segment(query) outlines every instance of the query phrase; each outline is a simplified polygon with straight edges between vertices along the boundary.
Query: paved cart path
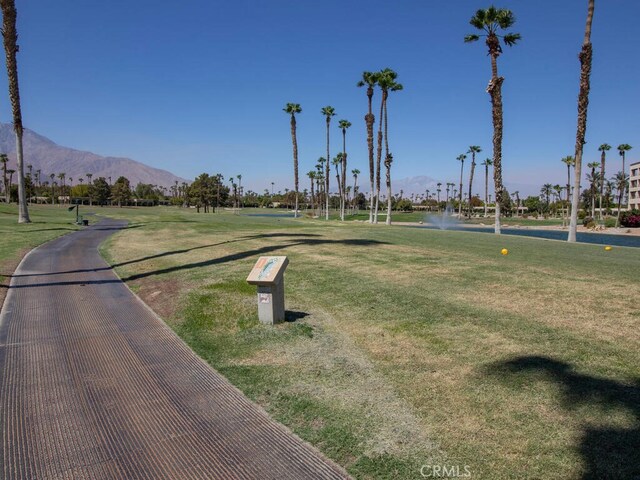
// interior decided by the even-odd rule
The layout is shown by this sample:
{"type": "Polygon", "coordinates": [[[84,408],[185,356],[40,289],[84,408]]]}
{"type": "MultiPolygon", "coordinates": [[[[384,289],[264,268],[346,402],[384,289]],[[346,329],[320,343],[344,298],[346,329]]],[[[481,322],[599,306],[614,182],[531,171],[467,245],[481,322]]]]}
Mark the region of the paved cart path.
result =
{"type": "Polygon", "coordinates": [[[246,478],[265,479],[346,478],[345,472],[275,421],[193,353],[151,310],[132,294],[98,255],[97,246],[125,224],[108,219],[97,225],[57,239],[30,252],[16,270],[0,318],[0,424],[2,439],[0,479],[91,479],[95,478],[154,479],[223,479],[246,478]]]}

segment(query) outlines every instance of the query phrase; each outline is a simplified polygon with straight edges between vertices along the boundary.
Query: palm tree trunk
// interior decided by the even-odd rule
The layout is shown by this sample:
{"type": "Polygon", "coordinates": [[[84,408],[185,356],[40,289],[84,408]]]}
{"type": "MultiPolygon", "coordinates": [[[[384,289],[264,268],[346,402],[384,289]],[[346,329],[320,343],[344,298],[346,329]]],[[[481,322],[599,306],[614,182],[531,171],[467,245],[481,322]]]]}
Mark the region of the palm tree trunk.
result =
{"type": "Polygon", "coordinates": [[[463,182],[463,170],[464,162],[465,161],[461,160],[461,171],[460,175],[459,192],[459,200],[458,217],[460,220],[462,213],[462,202],[463,182]]]}
{"type": "Polygon", "coordinates": [[[503,193],[502,170],[501,164],[502,156],[501,152],[503,131],[503,118],[501,88],[504,78],[498,76],[497,63],[497,57],[498,53],[491,54],[492,74],[492,78],[487,89],[491,97],[492,107],[492,117],[494,130],[493,137],[493,155],[494,177],[495,199],[495,221],[494,230],[496,234],[501,234],[501,223],[500,219],[503,200],[503,193]]]}
{"type": "Polygon", "coordinates": [[[372,112],[372,104],[373,88],[369,87],[367,91],[368,101],[368,113],[365,117],[365,119],[367,130],[367,142],[369,157],[370,181],[370,201],[369,222],[373,223],[374,193],[375,172],[374,155],[373,134],[375,118],[372,112]]]}
{"type": "Polygon", "coordinates": [[[293,149],[294,171],[295,200],[294,218],[297,218],[298,212],[298,190],[299,186],[298,171],[298,153],[296,133],[296,122],[295,117],[292,113],[291,118],[291,130],[293,149]]]}
{"type": "Polygon", "coordinates": [[[3,16],[3,23],[2,32],[6,57],[6,62],[9,85],[9,94],[12,106],[14,127],[16,138],[16,148],[18,179],[18,200],[19,208],[18,223],[30,223],[29,215],[26,200],[26,196],[24,176],[23,145],[22,139],[23,135],[23,129],[21,113],[19,90],[17,62],[16,54],[18,50],[17,41],[16,20],[17,14],[14,0],[0,0],[0,6],[3,16]]]}
{"type": "Polygon", "coordinates": [[[606,155],[604,149],[601,156],[601,161],[600,184],[601,182],[600,188],[599,205],[600,213],[599,215],[602,222],[604,220],[603,207],[603,198],[605,178],[605,169],[606,155]]]}
{"type": "Polygon", "coordinates": [[[484,215],[485,219],[487,217],[488,197],[488,170],[489,166],[487,163],[485,166],[485,194],[484,211],[484,215]]]}
{"type": "Polygon", "coordinates": [[[327,193],[325,197],[325,202],[326,214],[325,219],[329,221],[329,197],[328,195],[330,183],[330,121],[331,117],[328,115],[326,119],[326,127],[327,129],[326,133],[327,155],[327,160],[325,180],[325,189],[327,193]]]}
{"type": "Polygon", "coordinates": [[[472,196],[472,185],[474,176],[475,164],[475,153],[472,153],[472,159],[470,172],[469,187],[468,202],[469,200],[468,209],[468,216],[469,220],[471,218],[472,210],[472,206],[471,202],[472,196]]]}
{"type": "Polygon", "coordinates": [[[378,223],[379,199],[380,194],[381,174],[382,139],[383,137],[382,125],[384,108],[387,92],[383,89],[380,109],[379,126],[377,141],[376,175],[376,187],[375,204],[374,223],[378,223]]]}
{"type": "Polygon", "coordinates": [[[574,182],[574,193],[572,197],[572,207],[568,238],[568,242],[576,242],[577,224],[577,217],[579,205],[581,172],[583,149],[585,141],[590,85],[590,77],[592,61],[592,45],[590,39],[594,9],[594,0],[589,0],[588,7],[588,12],[582,49],[579,57],[581,64],[581,70],[580,87],[578,101],[578,120],[575,149],[574,182]]]}
{"type": "Polygon", "coordinates": [[[386,225],[391,225],[391,221],[392,199],[391,180],[391,176],[390,172],[391,166],[389,162],[386,169],[386,175],[387,197],[387,210],[386,225]]]}
{"type": "Polygon", "coordinates": [[[346,193],[346,176],[347,164],[346,141],[346,129],[343,128],[343,155],[341,165],[342,169],[341,172],[342,176],[341,181],[342,181],[341,196],[341,220],[344,221],[345,219],[345,210],[347,198],[346,193]]]}
{"type": "MultiPolygon", "coordinates": [[[[620,225],[621,208],[623,199],[624,199],[624,195],[626,188],[625,182],[622,182],[622,188],[620,188],[620,192],[619,196],[618,207],[616,222],[615,226],[617,229],[620,225]]],[[[626,152],[622,151],[622,171],[623,177],[625,174],[625,153],[626,152]]]]}

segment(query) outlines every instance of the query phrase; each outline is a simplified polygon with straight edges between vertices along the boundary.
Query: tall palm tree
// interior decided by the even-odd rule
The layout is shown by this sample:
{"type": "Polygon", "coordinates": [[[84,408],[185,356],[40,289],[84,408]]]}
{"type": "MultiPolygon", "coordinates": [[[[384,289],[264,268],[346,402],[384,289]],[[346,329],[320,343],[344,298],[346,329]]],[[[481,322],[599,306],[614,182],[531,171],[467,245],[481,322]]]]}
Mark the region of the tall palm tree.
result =
{"type": "Polygon", "coordinates": [[[339,121],[339,127],[342,131],[343,139],[343,149],[341,176],[342,180],[341,193],[342,191],[341,202],[341,220],[345,221],[344,220],[345,215],[346,195],[346,183],[347,163],[346,140],[346,131],[352,124],[348,121],[343,119],[339,121]]]}
{"type": "MultiPolygon", "coordinates": [[[[391,225],[391,177],[390,170],[393,158],[389,150],[388,133],[388,111],[387,104],[389,92],[391,92],[403,90],[403,85],[396,81],[398,74],[390,68],[386,68],[379,72],[377,80],[382,92],[383,101],[382,102],[381,117],[384,116],[384,130],[385,152],[385,160],[387,187],[387,213],[386,224],[391,225]]],[[[378,153],[378,166],[381,154],[381,150],[378,153]]],[[[380,134],[378,138],[379,142],[378,147],[381,148],[380,139],[380,134]]]]}
{"type": "Polygon", "coordinates": [[[546,206],[548,211],[550,204],[550,197],[553,191],[553,187],[551,184],[547,183],[546,185],[545,183],[541,189],[541,194],[544,198],[546,202],[546,206]]]}
{"type": "Polygon", "coordinates": [[[353,169],[351,172],[353,176],[354,180],[353,193],[353,198],[352,207],[355,211],[356,202],[356,198],[358,193],[357,181],[360,174],[361,173],[359,169],[353,169]]]}
{"type": "Polygon", "coordinates": [[[365,120],[367,131],[367,142],[369,158],[370,182],[370,199],[369,222],[373,224],[374,196],[375,168],[374,159],[374,151],[373,136],[375,117],[372,112],[372,99],[374,92],[374,88],[377,83],[378,74],[373,72],[365,71],[362,75],[362,79],[356,86],[361,87],[367,84],[368,112],[365,116],[365,120]]]}
{"type": "Polygon", "coordinates": [[[0,6],[3,18],[2,33],[6,58],[6,63],[8,78],[9,94],[12,106],[14,129],[16,137],[16,150],[18,181],[18,198],[19,210],[18,223],[30,223],[29,215],[27,205],[24,175],[23,140],[23,129],[19,90],[17,59],[17,51],[18,53],[16,22],[17,12],[15,6],[15,0],[0,0],[0,6]]]}
{"type": "MultiPolygon", "coordinates": [[[[478,146],[473,145],[469,147],[469,149],[467,153],[471,153],[472,160],[470,168],[469,189],[468,197],[471,201],[472,196],[472,186],[474,175],[475,165],[476,165],[475,161],[475,157],[476,153],[479,153],[483,150],[478,146]]],[[[469,220],[471,217],[472,209],[471,202],[469,200],[468,216],[469,220]]]]}
{"type": "Polygon", "coordinates": [[[332,163],[334,165],[336,172],[336,179],[338,186],[338,196],[341,200],[342,196],[342,183],[340,179],[340,168],[339,168],[342,164],[342,152],[340,152],[336,155],[337,156],[333,158],[332,163]]]}
{"type": "Polygon", "coordinates": [[[60,181],[61,189],[61,194],[63,198],[63,202],[64,202],[65,190],[65,181],[66,173],[62,172],[57,175],[57,176],[60,181]]]}
{"type": "Polygon", "coordinates": [[[54,180],[55,178],[55,174],[53,173],[52,172],[49,176],[51,180],[52,199],[52,205],[55,204],[55,184],[54,180]]]}
{"type": "Polygon", "coordinates": [[[316,172],[312,170],[308,172],[307,171],[307,175],[310,180],[311,190],[311,205],[312,211],[315,207],[315,205],[314,198],[315,200],[314,182],[316,178],[316,172]]]}
{"type": "Polygon", "coordinates": [[[619,171],[615,176],[612,180],[613,180],[614,185],[618,192],[618,203],[617,201],[618,213],[616,223],[616,228],[619,227],[620,214],[624,199],[624,195],[628,184],[629,176],[623,171],[619,171]]]}
{"type": "MultiPolygon", "coordinates": [[[[617,148],[620,155],[622,159],[622,171],[623,177],[626,176],[625,166],[626,152],[633,148],[628,144],[620,144],[617,148]]],[[[624,198],[626,186],[626,182],[622,182],[617,176],[618,181],[618,185],[622,187],[622,190],[620,194],[618,206],[618,210],[616,222],[616,227],[619,227],[619,223],[621,211],[621,205],[624,198]]]]}
{"type": "MultiPolygon", "coordinates": [[[[388,155],[388,140],[386,137],[387,130],[386,109],[386,104],[388,97],[390,91],[402,90],[403,86],[395,82],[398,74],[391,69],[387,68],[376,74],[377,83],[381,90],[381,99],[377,143],[376,172],[376,198],[374,218],[374,223],[378,222],[379,201],[381,181],[382,142],[385,137],[386,152],[388,155]],[[384,132],[383,129],[383,120],[384,122],[384,132]]],[[[387,223],[390,223],[390,216],[388,213],[387,218],[387,223]]],[[[390,172],[388,172],[388,177],[390,180],[390,172]]],[[[392,162],[388,162],[389,168],[392,162]]]]}
{"type": "Polygon", "coordinates": [[[498,31],[509,29],[515,22],[515,17],[509,9],[497,9],[492,6],[487,9],[479,9],[470,20],[470,25],[483,32],[481,35],[475,34],[468,35],[464,38],[464,42],[473,42],[479,40],[480,36],[486,37],[486,43],[491,61],[492,77],[486,90],[491,96],[493,128],[493,153],[495,198],[496,202],[495,213],[495,234],[501,234],[500,217],[500,211],[503,200],[502,160],[503,117],[501,87],[505,77],[498,77],[497,60],[502,52],[500,41],[500,36],[506,46],[514,46],[522,37],[517,33],[507,33],[502,36],[498,35],[498,31]]]}
{"type": "Polygon", "coordinates": [[[295,197],[295,203],[294,218],[297,218],[298,212],[298,192],[299,188],[298,167],[298,151],[296,133],[296,120],[295,115],[301,113],[302,110],[299,104],[293,103],[287,103],[283,110],[290,115],[291,132],[293,148],[294,175],[295,197]]]}
{"type": "Polygon", "coordinates": [[[600,176],[601,180],[600,185],[599,205],[600,213],[600,218],[602,221],[604,217],[603,210],[603,201],[604,189],[605,181],[604,183],[605,175],[606,152],[612,148],[609,144],[603,143],[598,149],[601,153],[601,158],[600,167],[601,165],[600,176]]]}
{"type": "Polygon", "coordinates": [[[600,162],[591,162],[586,166],[591,169],[590,180],[591,205],[591,217],[595,219],[595,203],[597,183],[599,182],[599,177],[595,170],[600,166],[600,162]]]}
{"type": "MultiPolygon", "coordinates": [[[[567,209],[567,213],[566,217],[568,218],[570,214],[571,196],[571,167],[575,165],[575,160],[573,156],[565,156],[561,160],[567,167],[567,176],[566,193],[567,209]]],[[[563,214],[563,226],[566,225],[564,213],[563,214]]]]}
{"type": "Polygon", "coordinates": [[[91,185],[93,173],[86,173],[87,180],[88,184],[88,188],[89,202],[91,207],[92,205],[92,194],[91,196],[92,187],[91,185]]]}
{"type": "Polygon", "coordinates": [[[591,65],[592,67],[592,54],[591,33],[594,10],[594,0],[588,0],[588,11],[582,48],[579,57],[581,68],[580,83],[578,101],[578,110],[577,127],[575,148],[574,185],[574,194],[572,198],[572,207],[568,238],[568,242],[576,242],[577,225],[580,194],[580,187],[583,150],[585,141],[587,122],[587,113],[589,100],[591,65]]]}
{"type": "Polygon", "coordinates": [[[461,154],[455,159],[461,162],[461,168],[459,188],[459,195],[458,218],[461,218],[462,212],[462,205],[463,183],[463,172],[464,162],[466,158],[466,154],[461,154]]]}
{"type": "MultiPolygon", "coordinates": [[[[321,109],[321,113],[325,116],[326,122],[326,142],[327,154],[326,158],[330,160],[330,127],[331,117],[335,116],[335,109],[331,106],[326,106],[321,109]]],[[[330,163],[328,160],[326,163],[325,187],[325,191],[328,192],[330,187],[329,188],[330,180],[330,163]]],[[[329,197],[330,196],[326,195],[325,203],[326,215],[326,220],[329,220],[329,197]]]]}
{"type": "Polygon", "coordinates": [[[485,166],[485,188],[484,209],[484,217],[487,217],[488,197],[488,172],[489,168],[493,163],[492,159],[487,158],[481,165],[485,166]]]}

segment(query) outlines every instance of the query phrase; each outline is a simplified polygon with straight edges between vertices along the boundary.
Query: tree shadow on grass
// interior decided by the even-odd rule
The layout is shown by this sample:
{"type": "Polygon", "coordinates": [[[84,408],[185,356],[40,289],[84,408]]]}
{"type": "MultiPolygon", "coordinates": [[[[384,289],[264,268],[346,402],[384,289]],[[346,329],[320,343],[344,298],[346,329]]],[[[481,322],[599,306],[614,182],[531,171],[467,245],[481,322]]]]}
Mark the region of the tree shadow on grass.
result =
{"type": "Polygon", "coordinates": [[[152,276],[214,265],[226,263],[251,257],[265,254],[291,247],[306,245],[338,245],[361,246],[370,246],[387,244],[388,243],[375,240],[354,239],[336,240],[314,239],[300,239],[302,240],[280,245],[271,245],[251,250],[236,253],[213,259],[170,267],[137,274],[122,278],[123,281],[131,281],[152,276]]]}
{"type": "Polygon", "coordinates": [[[640,378],[636,378],[633,384],[629,385],[613,380],[588,375],[575,372],[570,364],[552,358],[539,356],[522,356],[509,361],[490,365],[488,369],[489,374],[511,375],[542,374],[546,380],[556,382],[563,392],[563,407],[569,410],[579,405],[590,404],[604,409],[623,408],[635,417],[635,428],[603,427],[585,424],[579,449],[584,462],[585,471],[581,480],[610,479],[640,479],[640,378]]]}

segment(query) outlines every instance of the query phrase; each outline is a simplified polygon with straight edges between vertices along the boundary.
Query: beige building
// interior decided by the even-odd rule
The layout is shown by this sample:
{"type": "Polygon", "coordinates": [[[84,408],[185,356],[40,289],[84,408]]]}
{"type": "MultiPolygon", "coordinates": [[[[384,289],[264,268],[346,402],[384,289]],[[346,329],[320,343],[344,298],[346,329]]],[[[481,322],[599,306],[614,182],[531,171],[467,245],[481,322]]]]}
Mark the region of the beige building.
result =
{"type": "Polygon", "coordinates": [[[630,165],[628,204],[629,209],[640,209],[640,162],[637,162],[630,165]]]}

